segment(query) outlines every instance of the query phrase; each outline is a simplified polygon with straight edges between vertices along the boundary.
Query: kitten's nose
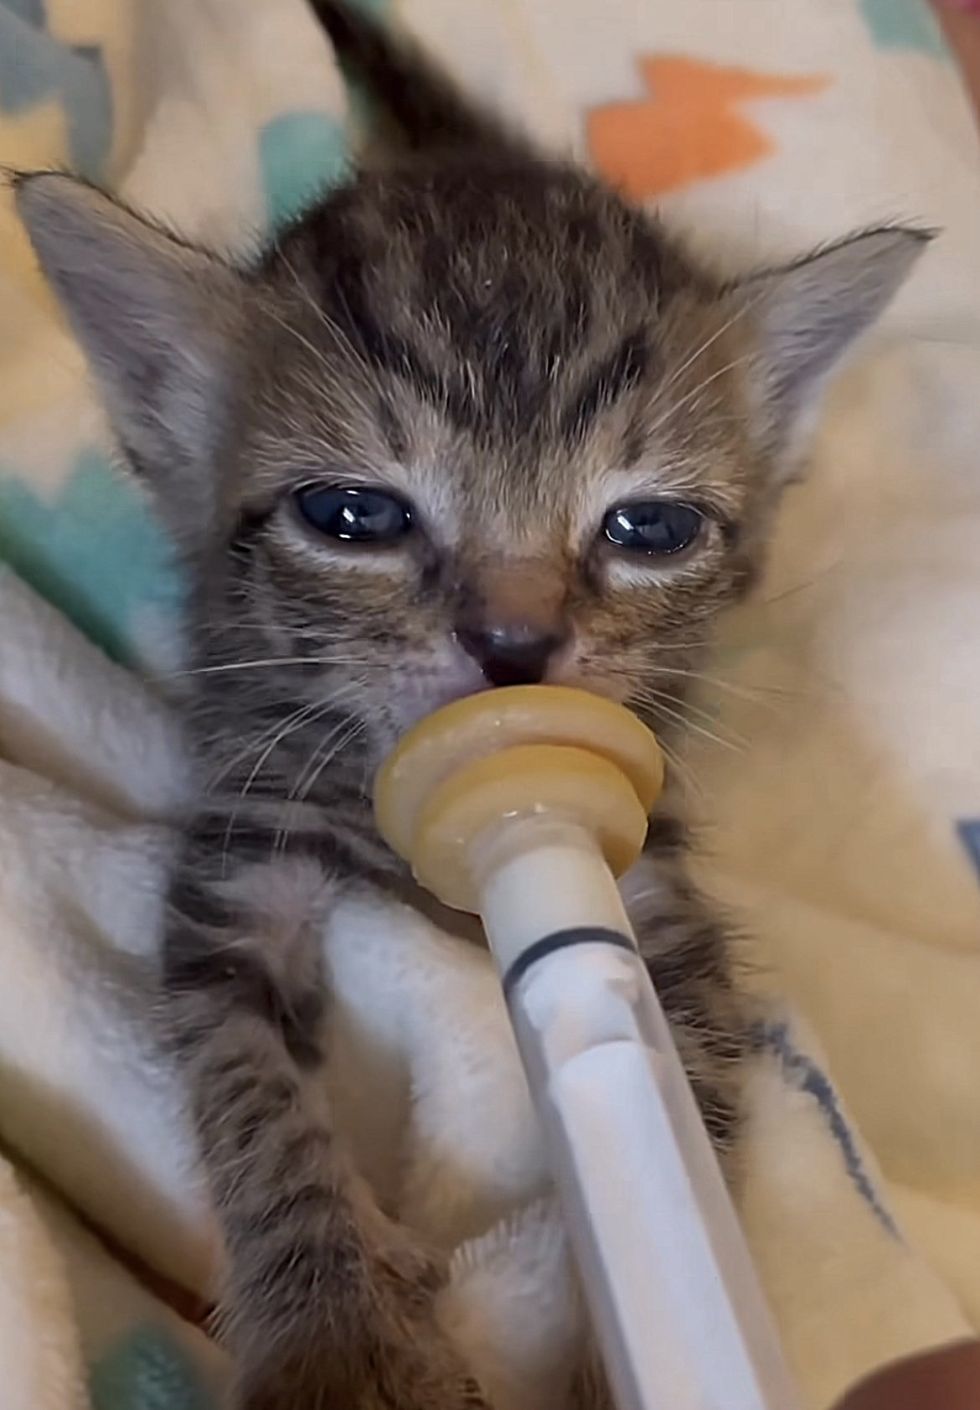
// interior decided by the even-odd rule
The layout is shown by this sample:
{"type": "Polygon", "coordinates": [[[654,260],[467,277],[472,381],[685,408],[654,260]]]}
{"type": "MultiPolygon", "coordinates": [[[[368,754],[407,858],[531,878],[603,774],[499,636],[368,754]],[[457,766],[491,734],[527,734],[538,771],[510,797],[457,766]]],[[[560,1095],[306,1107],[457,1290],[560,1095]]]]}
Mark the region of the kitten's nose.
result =
{"type": "Polygon", "coordinates": [[[457,639],[466,652],[475,659],[489,683],[494,686],[507,686],[539,683],[543,680],[552,656],[565,642],[566,636],[559,632],[542,632],[539,627],[527,623],[476,628],[462,628],[457,631],[457,639]]]}

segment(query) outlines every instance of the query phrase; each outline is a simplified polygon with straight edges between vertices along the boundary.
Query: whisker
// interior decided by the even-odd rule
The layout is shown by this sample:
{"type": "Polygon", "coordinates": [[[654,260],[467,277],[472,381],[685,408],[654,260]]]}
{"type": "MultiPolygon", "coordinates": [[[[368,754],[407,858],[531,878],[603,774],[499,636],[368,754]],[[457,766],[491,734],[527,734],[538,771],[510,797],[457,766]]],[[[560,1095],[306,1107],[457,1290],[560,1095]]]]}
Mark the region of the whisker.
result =
{"type": "Polygon", "coordinates": [[[288,272],[296,290],[307,307],[314,315],[323,328],[338,342],[355,362],[363,369],[368,370],[367,360],[362,350],[358,348],[342,327],[329,317],[321,305],[317,302],[301,279],[294,265],[280,248],[277,255],[288,272]]]}
{"type": "Polygon", "coordinates": [[[293,713],[276,733],[262,752],[240,790],[226,827],[222,850],[222,875],[226,872],[228,856],[235,823],[242,805],[268,759],[280,744],[299,729],[319,718],[333,708],[334,702],[332,696],[329,700],[314,702],[300,710],[293,713]]]}
{"type": "Polygon", "coordinates": [[[347,655],[325,656],[306,656],[299,655],[288,657],[269,657],[186,669],[171,673],[168,678],[208,675],[302,664],[317,666],[357,666],[363,668],[378,667],[376,663],[359,656],[347,655]]]}
{"type": "MultiPolygon", "coordinates": [[[[298,707],[283,719],[278,719],[252,739],[215,773],[208,782],[207,791],[212,792],[215,785],[249,755],[271,739],[273,747],[289,735],[283,734],[280,739],[275,736],[288,726],[288,733],[292,734],[294,724],[298,727],[307,722],[309,717],[322,707],[331,707],[361,688],[360,683],[345,682],[326,696],[321,696],[298,707]]],[[[223,734],[219,731],[217,739],[223,739],[223,734]]]]}
{"type": "Polygon", "coordinates": [[[717,640],[713,637],[708,638],[700,638],[662,644],[658,644],[651,649],[650,659],[654,660],[662,653],[666,652],[687,651],[711,647],[715,645],[717,640]]]}
{"type": "Polygon", "coordinates": [[[320,349],[297,328],[279,315],[267,304],[263,310],[276,324],[291,336],[308,351],[332,382],[336,372],[320,349]]]}
{"type": "Polygon", "coordinates": [[[645,431],[650,437],[668,423],[671,419],[699,396],[712,384],[738,367],[752,360],[751,355],[743,355],[722,366],[705,378],[694,388],[669,406],[661,417],[645,431]]]}
{"type": "Polygon", "coordinates": [[[740,745],[719,735],[712,730],[689,718],[671,704],[658,697],[659,693],[651,695],[647,692],[637,690],[634,694],[634,699],[647,707],[652,714],[659,714],[692,731],[723,748],[735,753],[744,752],[745,744],[740,745]]]}
{"type": "MultiPolygon", "coordinates": [[[[286,815],[290,802],[305,802],[324,770],[367,727],[364,721],[348,713],[337,726],[331,729],[315,748],[284,802],[282,812],[286,815]]],[[[289,828],[281,826],[277,829],[272,848],[273,854],[283,851],[289,838],[289,828]]]]}
{"type": "Polygon", "coordinates": [[[785,588],[770,596],[760,599],[758,605],[766,607],[780,603],[820,584],[829,574],[839,566],[839,561],[825,567],[808,579],[785,588]]]}
{"type": "Polygon", "coordinates": [[[672,676],[689,680],[696,684],[703,684],[713,689],[719,689],[739,699],[771,708],[776,708],[774,701],[764,699],[768,695],[774,696],[784,703],[791,698],[799,698],[800,693],[782,687],[771,685],[747,685],[733,682],[699,671],[690,671],[679,668],[663,667],[653,667],[657,676],[672,676]]]}
{"type": "Polygon", "coordinates": [[[751,299],[740,304],[726,321],[706,339],[673,371],[668,379],[658,390],[658,397],[667,393],[677,382],[717,341],[758,304],[765,291],[763,289],[751,299]]]}
{"type": "Polygon", "coordinates": [[[704,788],[691,765],[671,746],[662,741],[657,741],[669,766],[675,773],[682,786],[694,793],[700,802],[704,802],[706,794],[704,788]]]}
{"type": "MultiPolygon", "coordinates": [[[[681,712],[689,724],[694,724],[687,717],[692,714],[706,722],[708,726],[717,726],[717,719],[710,711],[688,700],[684,700],[681,712]]],[[[748,741],[741,735],[733,731],[727,731],[730,738],[730,743],[733,747],[736,743],[743,749],[748,748],[748,741]]],[[[655,691],[651,691],[655,698],[672,706],[676,703],[669,693],[655,691]]]]}
{"type": "Polygon", "coordinates": [[[317,743],[288,793],[287,801],[305,801],[326,763],[335,756],[346,740],[352,722],[360,728],[362,724],[353,713],[348,711],[326,733],[317,743]]]}
{"type": "MultiPolygon", "coordinates": [[[[257,737],[249,739],[235,754],[207,778],[204,791],[206,795],[212,795],[216,786],[244,760],[254,751],[261,748],[269,740],[274,738],[276,734],[283,726],[283,721],[277,719],[272,725],[261,731],[257,737]]],[[[309,704],[292,712],[286,718],[287,725],[311,708],[309,704]]],[[[211,743],[220,741],[224,736],[218,731],[211,736],[211,743]]]]}

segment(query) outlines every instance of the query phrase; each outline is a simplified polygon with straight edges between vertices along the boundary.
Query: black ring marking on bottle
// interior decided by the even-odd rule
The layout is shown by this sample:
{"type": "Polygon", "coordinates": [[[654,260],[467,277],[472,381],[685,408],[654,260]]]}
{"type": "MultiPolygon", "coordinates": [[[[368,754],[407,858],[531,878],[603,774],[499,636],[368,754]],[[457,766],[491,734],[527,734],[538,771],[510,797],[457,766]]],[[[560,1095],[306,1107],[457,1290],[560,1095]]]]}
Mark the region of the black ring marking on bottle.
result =
{"type": "Polygon", "coordinates": [[[603,944],[636,954],[636,946],[632,939],[626,935],[608,928],[583,926],[563,929],[552,933],[533,943],[515,959],[503,977],[503,987],[505,998],[509,999],[513,989],[533,965],[546,956],[560,950],[583,944],[603,944]]]}

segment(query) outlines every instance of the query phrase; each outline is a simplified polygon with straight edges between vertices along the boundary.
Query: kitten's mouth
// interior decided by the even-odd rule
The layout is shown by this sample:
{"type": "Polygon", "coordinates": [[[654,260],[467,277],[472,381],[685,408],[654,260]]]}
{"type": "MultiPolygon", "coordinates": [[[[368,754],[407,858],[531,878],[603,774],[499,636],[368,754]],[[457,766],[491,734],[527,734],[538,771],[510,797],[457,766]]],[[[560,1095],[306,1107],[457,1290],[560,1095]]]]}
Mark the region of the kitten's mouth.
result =
{"type": "MultiPolygon", "coordinates": [[[[497,689],[507,689],[507,685],[494,685],[474,663],[456,661],[452,669],[408,668],[391,682],[385,710],[386,724],[379,742],[380,756],[384,757],[408,731],[425,718],[456,701],[497,689]]],[[[624,704],[628,691],[628,683],[620,676],[579,668],[575,662],[558,660],[546,673],[541,684],[573,687],[624,704]]]]}
{"type": "Polygon", "coordinates": [[[460,699],[483,693],[494,688],[488,681],[483,680],[470,686],[456,688],[449,686],[437,693],[437,697],[434,701],[430,713],[434,713],[435,711],[460,699]]]}

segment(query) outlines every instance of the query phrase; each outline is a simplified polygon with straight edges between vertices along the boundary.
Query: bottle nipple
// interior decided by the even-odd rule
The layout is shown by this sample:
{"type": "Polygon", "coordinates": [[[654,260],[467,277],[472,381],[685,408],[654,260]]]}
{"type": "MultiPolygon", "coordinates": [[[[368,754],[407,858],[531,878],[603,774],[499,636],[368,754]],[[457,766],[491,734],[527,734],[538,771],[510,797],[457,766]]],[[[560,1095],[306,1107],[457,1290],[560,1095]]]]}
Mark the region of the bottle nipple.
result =
{"type": "Polygon", "coordinates": [[[624,707],[608,699],[571,687],[534,685],[491,690],[456,701],[429,716],[408,732],[381,768],[375,782],[375,811],[379,830],[392,849],[410,863],[418,882],[451,908],[479,912],[479,894],[473,876],[472,849],[488,829],[512,825],[517,820],[559,818],[584,828],[593,838],[613,874],[619,877],[638,858],[646,835],[648,814],[664,782],[662,756],[652,733],[624,707]]]}

